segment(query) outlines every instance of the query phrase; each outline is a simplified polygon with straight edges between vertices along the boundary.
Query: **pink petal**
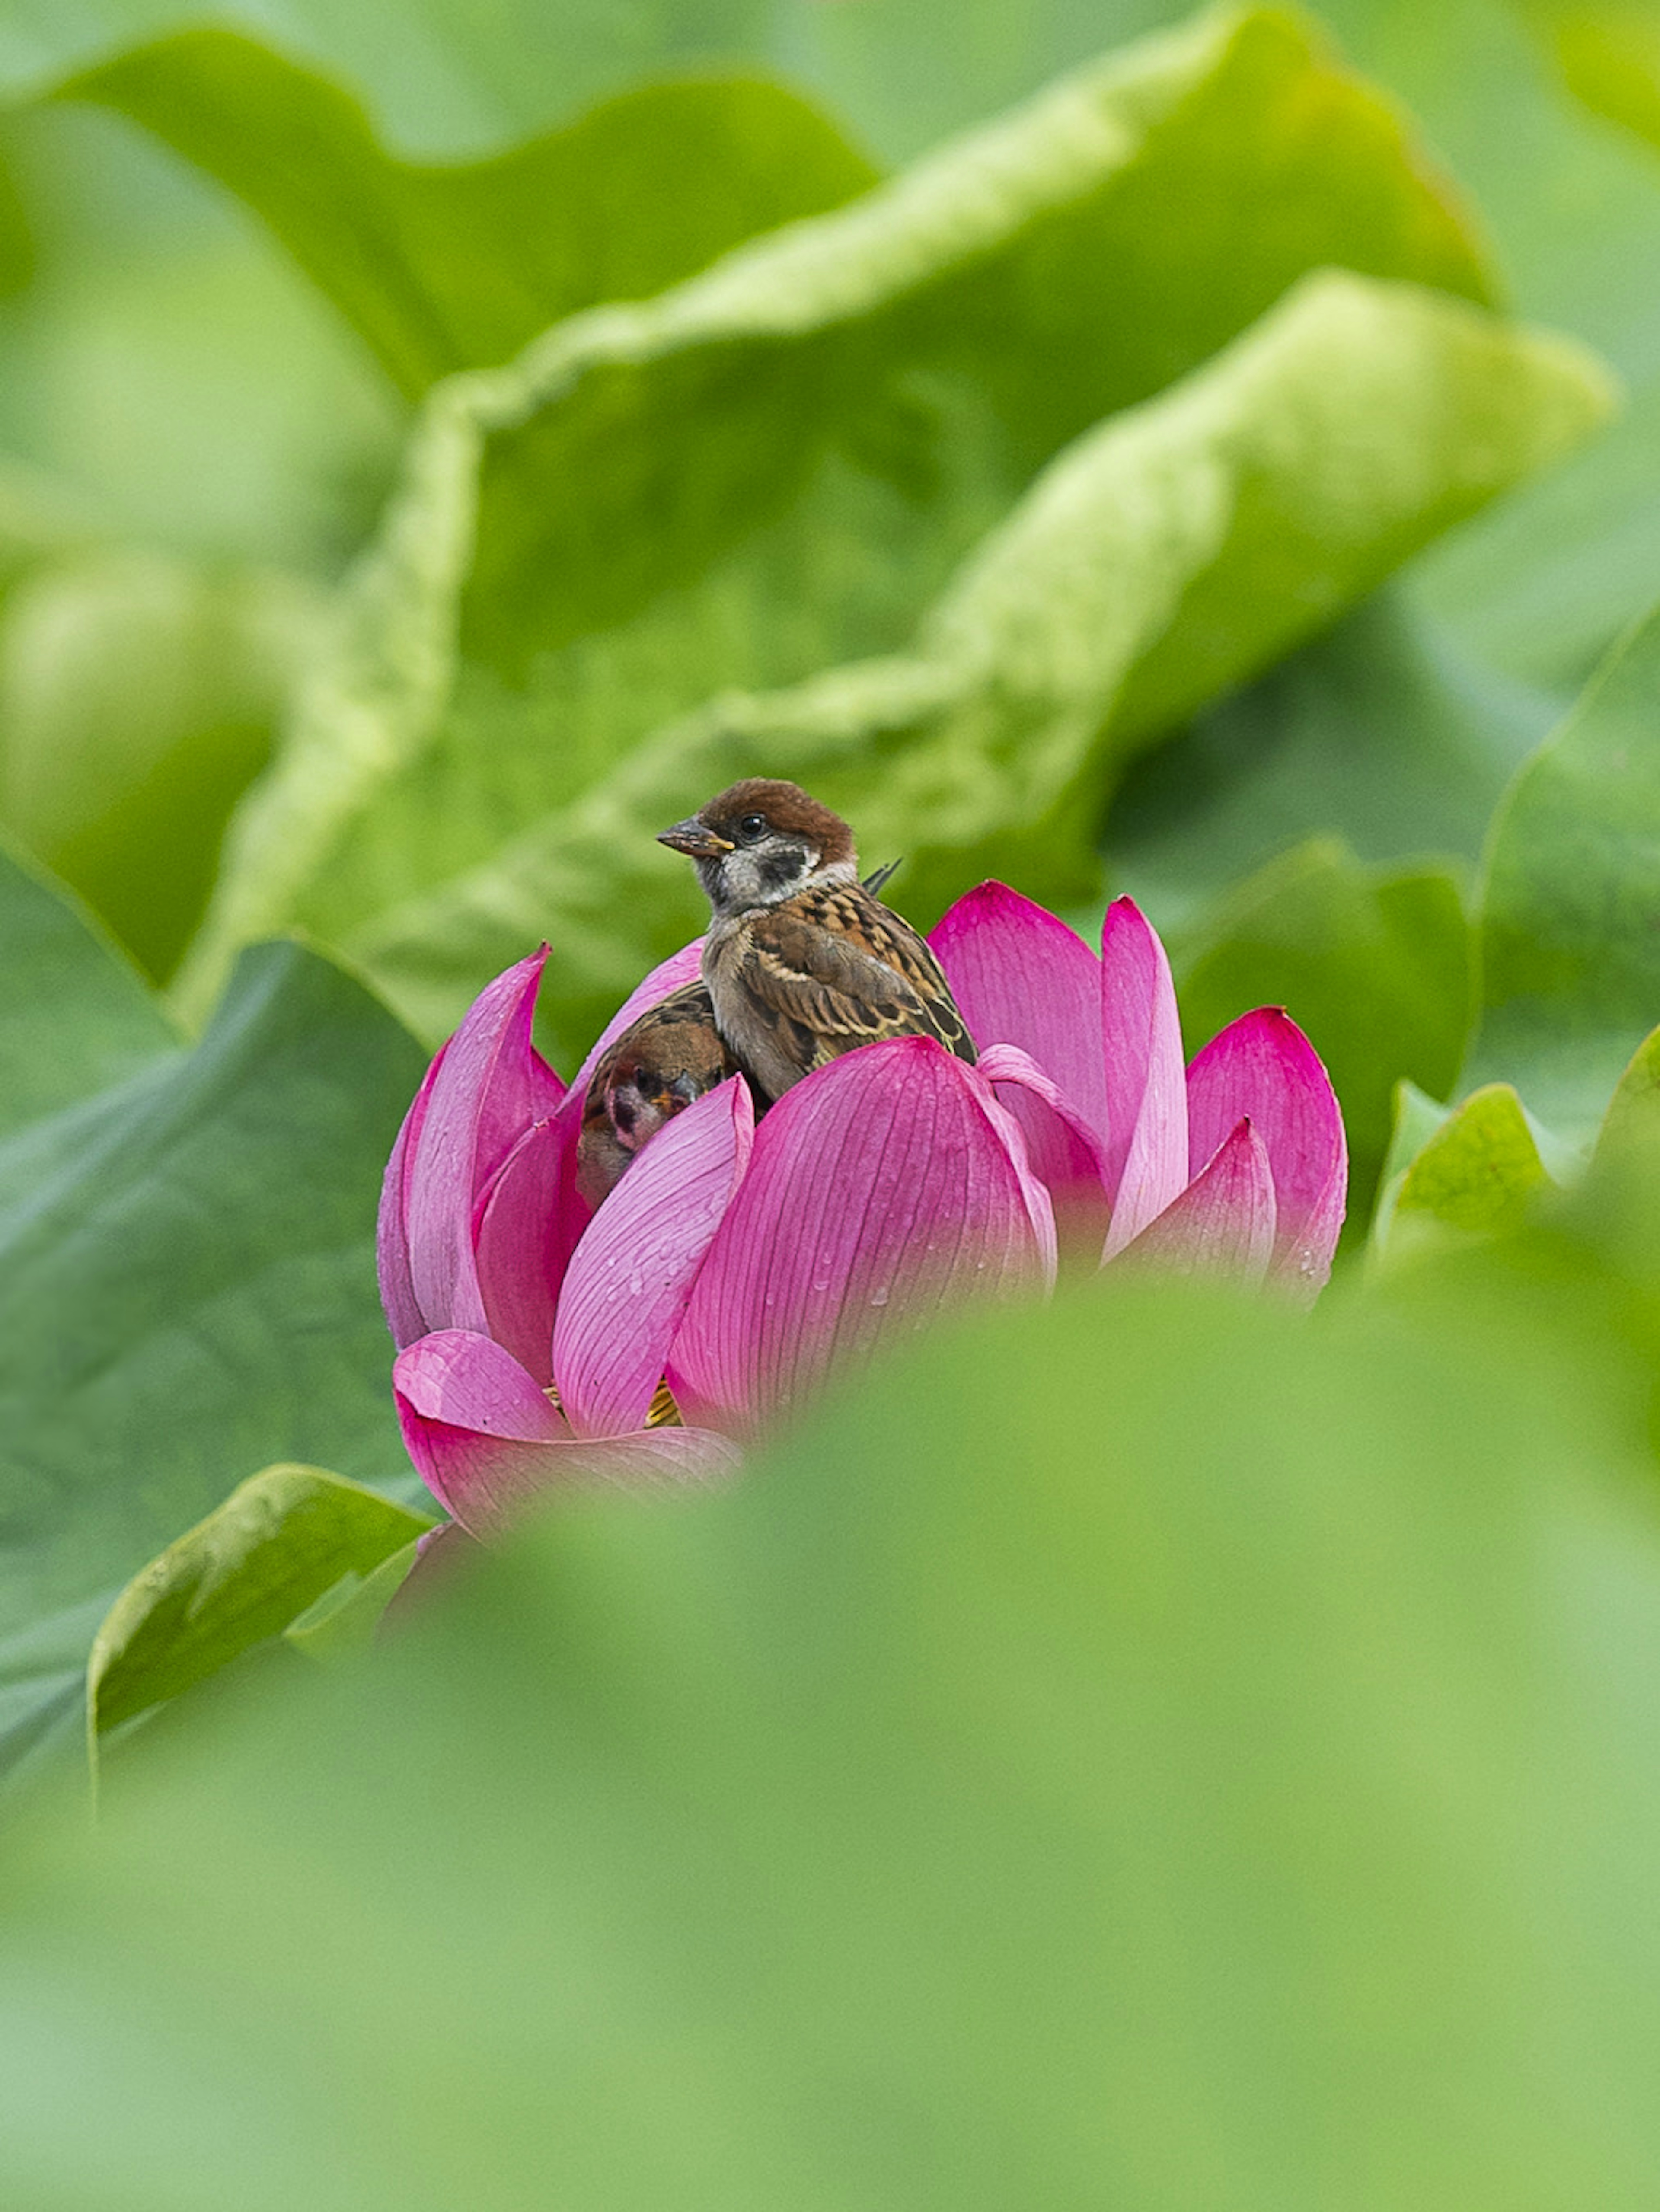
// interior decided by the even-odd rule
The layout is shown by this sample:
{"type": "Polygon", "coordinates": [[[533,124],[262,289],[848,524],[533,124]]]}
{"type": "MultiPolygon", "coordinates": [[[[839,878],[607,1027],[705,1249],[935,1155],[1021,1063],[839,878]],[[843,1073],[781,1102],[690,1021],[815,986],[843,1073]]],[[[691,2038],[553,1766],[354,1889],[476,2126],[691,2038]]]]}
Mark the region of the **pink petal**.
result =
{"type": "Polygon", "coordinates": [[[537,991],[548,951],[546,946],[494,980],[475,1001],[442,1055],[410,1167],[406,1212],[411,1278],[417,1301],[430,1325],[483,1329],[486,1320],[473,1266],[472,1237],[476,1205],[489,1182],[527,1128],[551,1115],[564,1095],[557,1079],[532,1048],[531,1033],[537,991]]]}
{"type": "Polygon", "coordinates": [[[606,1049],[644,1012],[685,985],[699,979],[704,940],[701,937],[658,965],[636,988],[610,1021],[579,1069],[568,1094],[579,1117],[593,1072],[606,1049]]]}
{"type": "Polygon", "coordinates": [[[1276,1198],[1277,1229],[1270,1274],[1310,1302],[1328,1279],[1346,1206],[1347,1159],[1341,1112],[1325,1070],[1305,1036],[1280,1008],[1262,1008],[1241,1017],[1218,1035],[1195,1058],[1187,1075],[1190,1142],[1195,1163],[1213,1150],[1242,1115],[1249,1115],[1268,1152],[1276,1198]]]}
{"type": "Polygon", "coordinates": [[[578,1436],[605,1435],[642,1425],[664,1372],[670,1344],[707,1251],[748,1164],[754,1133],[752,1098],[742,1077],[733,1077],[678,1115],[646,1146],[593,1220],[574,1255],[562,1287],[553,1337],[553,1364],[562,1403],[578,1436]]]}
{"type": "Polygon", "coordinates": [[[718,1426],[758,1427],[806,1395],[832,1364],[866,1358],[880,1341],[918,1330],[943,1304],[971,1296],[1003,1296],[1053,1278],[1055,1226],[1047,1195],[1026,1164],[1018,1130],[983,1081],[929,1038],[906,1037],[862,1047],[819,1069],[789,1091],[758,1126],[749,1170],[713,1242],[669,1356],[668,1376],[686,1417],[718,1426]]]}
{"type": "Polygon", "coordinates": [[[958,1005],[981,1052],[1002,1042],[1020,1047],[1043,1068],[1100,1135],[1107,1133],[1108,1097],[1103,1056],[1100,963],[1082,939],[1046,909],[1000,883],[988,882],[958,900],[931,933],[929,941],[949,980],[958,1005]]]}
{"type": "Polygon", "coordinates": [[[538,1444],[502,1442],[434,1425],[424,1425],[425,1465],[412,1451],[423,1478],[471,1534],[484,1540],[505,1533],[529,1510],[559,1492],[610,1487],[645,1493],[678,1491],[731,1474],[741,1466],[741,1452],[729,1437],[708,1429],[668,1425],[614,1437],[578,1439],[569,1436],[538,1444]]]}
{"type": "Polygon", "coordinates": [[[994,1086],[999,1099],[1019,1125],[1031,1168],[1049,1191],[1061,1242],[1071,1261],[1094,1268],[1099,1266],[1111,1213],[1106,1187],[1105,1146],[1078,1108],[1025,1052],[1012,1045],[992,1045],[982,1052],[977,1073],[994,1086]]]}
{"type": "Polygon", "coordinates": [[[1189,1179],[1186,1095],[1179,1018],[1168,961],[1158,936],[1132,900],[1122,897],[1110,907],[1104,925],[1101,983],[1107,1109],[1108,1181],[1115,1211],[1105,1251],[1110,1258],[1181,1194],[1189,1179]]]}
{"type": "Polygon", "coordinates": [[[431,1334],[400,1354],[393,1366],[394,1388],[404,1402],[420,1418],[501,1438],[527,1442],[549,1440],[565,1433],[565,1425],[550,1400],[508,1352],[491,1339],[471,1331],[447,1330],[431,1334]]]}
{"type": "Polygon", "coordinates": [[[411,1273],[406,1222],[407,1200],[412,1159],[426,1116],[431,1091],[447,1048],[445,1045],[431,1062],[401,1127],[384,1176],[377,1224],[377,1268],[383,1304],[394,1341],[399,1350],[428,1332],[429,1324],[417,1301],[411,1273]]]}
{"type": "Polygon", "coordinates": [[[543,1393],[499,1346],[468,1332],[446,1330],[400,1354],[393,1371],[399,1419],[411,1459],[428,1486],[458,1522],[477,1536],[499,1533],[538,1498],[559,1486],[609,1485],[646,1489],[675,1486],[730,1470],[739,1462],[736,1449],[727,1437],[689,1428],[666,1427],[615,1437],[577,1441],[543,1393]]]}
{"type": "Polygon", "coordinates": [[[550,1380],[553,1329],[560,1287],[572,1252],[592,1216],[575,1186],[575,1170],[578,1122],[562,1115],[527,1130],[486,1188],[476,1210],[474,1240],[475,1271],[489,1334],[511,1352],[539,1386],[550,1380]]]}
{"type": "MultiPolygon", "coordinates": [[[[989,1127],[999,1139],[1017,1180],[1024,1206],[1025,1228],[1033,1240],[1037,1284],[1046,1291],[1053,1289],[1058,1273],[1058,1240],[1053,1200],[1045,1183],[1032,1167],[1022,1128],[1010,1109],[999,1099],[992,1085],[976,1070],[966,1071],[972,1089],[978,1097],[989,1127]]],[[[953,1061],[959,1071],[964,1064],[953,1061]]]]}
{"type": "Polygon", "coordinates": [[[402,1352],[393,1366],[393,1387],[399,1421],[410,1455],[423,1480],[453,1516],[471,1525],[467,1504],[477,1491],[489,1488],[496,1470],[507,1482],[529,1451],[567,1432],[563,1423],[547,1397],[509,1353],[484,1335],[465,1331],[447,1330],[433,1334],[402,1352]]]}
{"type": "Polygon", "coordinates": [[[1247,1117],[1241,1120],[1188,1188],[1133,1241],[1122,1255],[1122,1263],[1183,1274],[1211,1273],[1254,1285],[1262,1280],[1273,1255],[1275,1235],[1275,1199],[1268,1152],[1247,1117]]]}

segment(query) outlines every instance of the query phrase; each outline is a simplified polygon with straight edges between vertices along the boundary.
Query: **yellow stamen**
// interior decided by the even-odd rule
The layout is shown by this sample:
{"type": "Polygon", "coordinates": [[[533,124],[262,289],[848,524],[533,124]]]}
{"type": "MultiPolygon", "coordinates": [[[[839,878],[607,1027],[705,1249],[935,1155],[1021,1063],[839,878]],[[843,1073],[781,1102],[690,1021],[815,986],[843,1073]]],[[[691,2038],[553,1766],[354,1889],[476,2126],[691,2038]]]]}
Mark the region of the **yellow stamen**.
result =
{"type": "Polygon", "coordinates": [[[660,1383],[647,1415],[646,1426],[652,1427],[668,1425],[684,1425],[684,1420],[669,1386],[666,1381],[660,1383]]]}
{"type": "MultiPolygon", "coordinates": [[[[684,1419],[666,1381],[660,1382],[647,1414],[645,1425],[649,1428],[668,1425],[684,1425],[684,1419]]],[[[562,1410],[556,1389],[550,1383],[544,1387],[544,1394],[556,1410],[562,1410]]]]}

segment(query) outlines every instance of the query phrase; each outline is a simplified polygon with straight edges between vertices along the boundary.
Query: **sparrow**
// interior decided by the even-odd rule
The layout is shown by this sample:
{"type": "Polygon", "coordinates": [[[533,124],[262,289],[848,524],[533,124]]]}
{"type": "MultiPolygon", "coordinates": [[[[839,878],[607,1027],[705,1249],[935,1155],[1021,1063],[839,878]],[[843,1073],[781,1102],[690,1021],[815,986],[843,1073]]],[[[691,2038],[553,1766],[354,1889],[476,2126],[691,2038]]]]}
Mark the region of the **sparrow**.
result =
{"type": "Polygon", "coordinates": [[[691,817],[660,834],[659,842],[693,859],[714,914],[701,963],[717,1030],[735,1059],[768,1102],[775,1100],[811,1071],[865,1043],[905,1035],[927,1035],[971,1065],[977,1054],[939,967],[923,939],[859,881],[853,834],[843,821],[794,783],[751,777],[730,787],[691,817]]]}
{"type": "Polygon", "coordinates": [[[579,1192],[591,1206],[598,1207],[647,1143],[672,1118],[739,1070],[717,1031],[710,995],[703,983],[685,986],[647,1011],[613,1042],[596,1066],[586,1093],[575,1174],[579,1192]]]}

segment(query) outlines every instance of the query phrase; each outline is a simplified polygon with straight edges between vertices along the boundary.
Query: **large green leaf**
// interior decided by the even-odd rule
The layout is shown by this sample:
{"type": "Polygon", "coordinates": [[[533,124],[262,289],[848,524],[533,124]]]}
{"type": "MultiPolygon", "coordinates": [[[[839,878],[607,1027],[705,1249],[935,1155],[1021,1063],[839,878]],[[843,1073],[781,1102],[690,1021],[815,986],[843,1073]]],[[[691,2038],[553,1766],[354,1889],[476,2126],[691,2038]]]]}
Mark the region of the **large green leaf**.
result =
{"type": "MultiPolygon", "coordinates": [[[[364,1571],[348,1570],[283,1628],[283,1644],[313,1662],[326,1665],[348,1662],[374,1644],[388,1610],[423,1556],[423,1540],[418,1536],[385,1555],[364,1571]]],[[[448,1543],[471,1543],[458,1522],[450,1522],[433,1534],[448,1543]]]]}
{"type": "MultiPolygon", "coordinates": [[[[1109,852],[1125,884],[1170,919],[1241,871],[1310,832],[1338,828],[1368,858],[1476,849],[1486,816],[1521,757],[1560,716],[1610,643],[1660,590],[1660,507],[1651,496],[1660,423],[1660,164],[1565,99],[1520,10],[1487,0],[1328,0],[1323,10],[1362,67],[1404,98],[1477,207],[1517,310],[1592,342],[1626,378],[1631,396],[1622,416],[1577,458],[1448,538],[1409,566],[1386,617],[1369,614],[1205,718],[1196,733],[1151,760],[1111,823],[1109,852]]],[[[1558,12],[1608,29],[1616,9],[1577,6],[1558,12]]],[[[1603,83],[1630,96],[1628,75],[1603,83]]]]}
{"type": "Polygon", "coordinates": [[[1627,1435],[1560,1362],[1442,1315],[1432,1328],[1357,1310],[1319,1322],[1171,1293],[1098,1298],[1005,1321],[929,1353],[836,1410],[721,1498],[583,1504],[483,1571],[375,1661],[308,1696],[261,1702],[119,1792],[95,1844],[55,1822],[10,1847],[0,1899],[0,2190],[20,2208],[520,2212],[557,2197],[599,2212],[866,2212],[872,2207],[1294,2212],[1647,2208],[1660,2144],[1651,2081],[1660,1974],[1651,1890],[1660,1834],[1660,1542],[1627,1435]]]}
{"type": "Polygon", "coordinates": [[[1495,822],[1487,872],[1482,925],[1485,1012],[1472,1058],[1475,1079],[1512,1080],[1547,1123],[1571,1137],[1590,1137],[1632,1052],[1660,1018],[1660,933],[1656,927],[1657,884],[1660,883],[1660,615],[1648,617],[1614,653],[1570,715],[1523,769],[1495,822]]]}
{"type": "Polygon", "coordinates": [[[1660,505],[1650,495],[1660,438],[1660,164],[1564,99],[1518,10],[1493,0],[1327,0],[1323,10],[1367,73],[1402,96],[1477,208],[1517,310],[1593,343],[1626,378],[1632,396],[1621,417],[1567,465],[1493,507],[1411,563],[1384,611],[1356,620],[1205,717],[1193,735],[1146,761],[1110,824],[1109,853],[1122,882],[1167,920],[1304,835],[1339,829],[1363,855],[1383,860],[1434,850],[1476,854],[1486,819],[1511,772],[1565,709],[1608,644],[1660,590],[1660,505]]]}
{"type": "Polygon", "coordinates": [[[1604,352],[1627,382],[1632,403],[1620,422],[1566,469],[1496,511],[1420,563],[1412,592],[1468,651],[1507,675],[1548,686],[1564,705],[1587,678],[1608,645],[1660,589],[1660,510],[1647,492],[1660,442],[1660,173],[1650,153],[1574,106],[1554,80],[1550,54],[1529,30],[1524,9],[1497,0],[1326,0],[1325,11],[1359,62],[1404,98],[1478,207],[1518,311],[1572,331],[1604,352]]]}
{"type": "MultiPolygon", "coordinates": [[[[395,378],[418,393],[436,374],[479,361],[502,359],[556,317],[606,295],[649,293],[694,270],[738,238],[845,198],[871,181],[873,172],[797,95],[756,83],[662,86],[498,159],[469,167],[400,161],[380,146],[360,110],[342,91],[228,31],[197,30],[107,62],[60,85],[55,97],[119,110],[239,191],[377,350],[395,378]]],[[[225,816],[267,756],[295,653],[311,642],[306,590],[295,579],[240,569],[226,574],[150,551],[105,550],[30,580],[10,613],[0,649],[0,818],[93,904],[149,969],[165,977],[205,903],[225,816]]],[[[118,523],[158,526],[170,538],[193,534],[191,509],[253,474],[267,514],[252,519],[281,529],[289,480],[305,472],[285,436],[283,498],[258,483],[261,400],[271,386],[297,387],[300,443],[326,440],[343,411],[334,393],[313,388],[285,328],[297,324],[304,354],[306,317],[290,311],[274,352],[268,332],[257,364],[235,360],[236,465],[210,461],[219,394],[204,392],[237,329],[263,319],[256,256],[226,262],[226,242],[181,219],[185,250],[162,264],[97,238],[78,245],[58,204],[64,147],[51,148],[52,124],[70,125],[70,145],[94,170],[110,152],[97,137],[117,127],[81,108],[27,119],[35,209],[53,230],[48,281],[31,343],[11,337],[19,357],[9,381],[26,396],[49,355],[55,434],[83,434],[53,457],[75,477],[99,476],[106,416],[126,432],[112,483],[100,487],[105,537],[118,523]],[[178,416],[154,420],[155,321],[194,337],[187,368],[167,361],[178,416]],[[171,462],[165,512],[125,515],[130,479],[171,462]],[[204,258],[234,286],[252,280],[252,296],[192,290],[195,264],[204,258]],[[119,379],[111,392],[98,382],[100,356],[119,356],[119,379]],[[55,149],[58,169],[43,193],[41,153],[55,149]]],[[[36,556],[70,526],[29,509],[36,556]]],[[[136,200],[151,188],[140,158],[136,200]]],[[[0,428],[28,441],[27,421],[0,428]]]]}
{"type": "MultiPolygon", "coordinates": [[[[1423,585],[1436,613],[1507,670],[1571,690],[1660,574],[1660,537],[1642,489],[1660,418],[1659,183],[1646,156],[1564,99],[1519,10],[1491,0],[1328,0],[1323,11],[1365,69],[1411,106],[1479,204],[1523,311],[1572,330],[1608,352],[1640,390],[1631,418],[1578,465],[1429,564],[1423,585]]],[[[587,0],[581,8],[387,8],[377,0],[284,0],[279,27],[283,43],[363,87],[385,136],[452,159],[575,119],[593,100],[686,61],[782,68],[890,158],[908,158],[940,134],[985,117],[1102,46],[1182,14],[1181,0],[964,1],[946,40],[926,0],[861,0],[858,7],[826,7],[822,1],[587,0]]],[[[90,0],[70,11],[45,0],[15,0],[0,46],[0,76],[30,84],[192,15],[180,0],[90,0]]],[[[1651,38],[1641,10],[1585,6],[1533,11],[1596,27],[1616,64],[1602,79],[1628,110],[1637,46],[1614,52],[1620,37],[1651,38]]],[[[275,21],[267,8],[229,0],[221,13],[269,36],[275,21]]]]}
{"type": "MultiPolygon", "coordinates": [[[[946,39],[927,0],[863,0],[858,8],[825,7],[820,0],[593,0],[553,7],[540,0],[498,0],[489,8],[445,0],[221,0],[212,12],[358,82],[390,138],[451,160],[572,120],[595,102],[659,74],[748,63],[787,70],[854,120],[862,137],[897,160],[1019,99],[1114,40],[1132,37],[1185,10],[1176,0],[960,0],[946,39]]],[[[198,0],[9,0],[0,29],[0,84],[29,85],[125,45],[202,19],[198,0]]]]}
{"type": "Polygon", "coordinates": [[[543,933],[557,942],[558,1047],[573,1051],[641,969],[691,932],[696,893],[689,872],[666,863],[652,836],[737,774],[794,775],[857,823],[873,858],[908,855],[898,896],[922,920],[982,875],[997,872],[1054,905],[1091,896],[1100,876],[1092,846],[1104,798],[1122,763],[1205,696],[1249,672],[1378,580],[1400,550],[1570,441],[1602,403],[1596,381],[1576,354],[1440,296],[1333,274],[1310,280],[1219,360],[1164,398],[1109,422],[1061,456],[928,613],[907,654],[854,664],[779,694],[719,696],[701,714],[672,724],[576,802],[511,841],[495,859],[347,940],[416,1025],[441,1033],[487,975],[543,933]]]}
{"type": "Polygon", "coordinates": [[[198,991],[235,940],[294,914],[337,942],[400,900],[485,859],[539,813],[576,797],[658,725],[728,686],[773,687],[858,657],[897,651],[957,564],[1030,483],[1032,470],[1105,411],[1148,395],[1225,343],[1311,264],[1333,262],[1479,295],[1487,283],[1466,229],[1390,111],[1281,16],[1214,18],[1095,67],[842,211],[758,241],[654,301],[573,317],[508,370],[447,381],[430,394],[399,501],[352,592],[340,651],[320,670],[273,783],[242,821],[228,879],[195,970],[198,991]],[[1219,214],[1239,202],[1253,209],[1248,233],[1219,214]]]}
{"type": "Polygon", "coordinates": [[[1314,840],[1262,870],[1219,907],[1175,950],[1183,1018],[1189,1054],[1241,1012],[1263,1004],[1284,1005],[1309,1035],[1332,1076],[1343,1110],[1350,1148],[1349,1227],[1363,1231],[1389,1144],[1396,1084],[1405,1079],[1434,1097],[1449,1093],[1462,1066],[1473,1008],[1470,935],[1456,883],[1444,871],[1428,867],[1395,871],[1362,866],[1340,844],[1314,840]]]}
{"type": "Polygon", "coordinates": [[[356,982],[296,945],[267,946],[248,955],[199,1047],[180,1051],[129,977],[92,941],[77,947],[44,889],[2,874],[8,908],[29,925],[8,942],[7,970],[30,1015],[0,1022],[0,1093],[58,1047],[42,1011],[56,1018],[66,1085],[0,1145],[0,1492],[9,1536],[0,1570],[0,1765],[27,1746],[119,1586],[252,1470],[279,1458],[332,1462],[348,1474],[413,1489],[392,1415],[373,1257],[374,1215],[380,1169],[422,1067],[418,1049],[356,982]]]}
{"type": "Polygon", "coordinates": [[[360,105],[326,79],[229,30],[200,29],[127,53],[67,80],[58,96],[105,104],[137,121],[245,199],[369,343],[395,380],[413,397],[448,371],[503,361],[551,322],[600,300],[642,298],[686,276],[753,232],[830,207],[866,188],[875,173],[800,97],[763,82],[691,82],[650,87],[607,103],[569,128],[478,164],[420,164],[394,157],[379,143],[360,105]]]}

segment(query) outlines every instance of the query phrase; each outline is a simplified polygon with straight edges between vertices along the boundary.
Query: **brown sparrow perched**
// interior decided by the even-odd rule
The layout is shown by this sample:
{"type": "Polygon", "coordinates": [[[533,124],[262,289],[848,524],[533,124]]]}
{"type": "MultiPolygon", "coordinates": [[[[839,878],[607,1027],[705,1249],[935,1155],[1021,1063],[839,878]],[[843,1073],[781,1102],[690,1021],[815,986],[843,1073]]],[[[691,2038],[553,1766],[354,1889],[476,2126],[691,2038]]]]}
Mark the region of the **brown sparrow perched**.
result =
{"type": "Polygon", "coordinates": [[[693,858],[714,913],[702,963],[719,1032],[743,1070],[771,1101],[810,1072],[860,1045],[901,1035],[928,1035],[970,1065],[978,1057],[942,972],[923,939],[859,882],[853,836],[846,823],[794,783],[754,777],[737,783],[660,836],[660,842],[693,858]]]}
{"type": "Polygon", "coordinates": [[[585,1097],[575,1172],[578,1189],[591,1206],[597,1206],[613,1188],[643,1146],[672,1118],[737,1071],[737,1065],[716,1030],[709,992],[702,983],[684,987],[647,1011],[617,1039],[596,1066],[585,1097]]]}

